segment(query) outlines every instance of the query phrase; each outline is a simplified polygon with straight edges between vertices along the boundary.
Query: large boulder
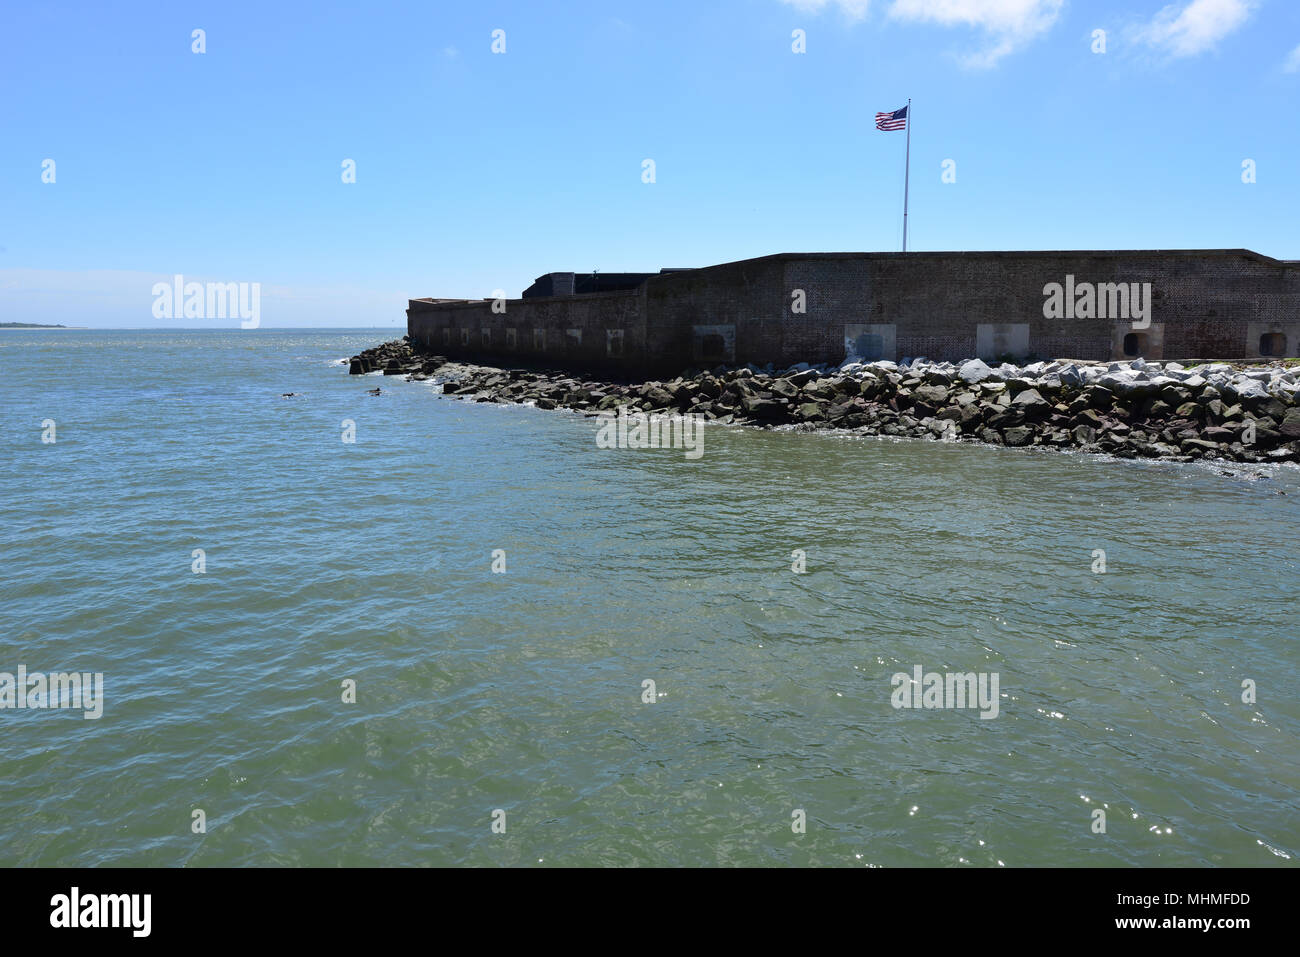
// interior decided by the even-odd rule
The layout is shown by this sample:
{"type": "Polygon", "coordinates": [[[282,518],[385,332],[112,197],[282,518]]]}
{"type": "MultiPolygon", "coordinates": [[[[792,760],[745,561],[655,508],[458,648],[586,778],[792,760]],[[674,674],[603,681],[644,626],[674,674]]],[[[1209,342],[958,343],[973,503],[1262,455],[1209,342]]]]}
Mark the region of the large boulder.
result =
{"type": "Polygon", "coordinates": [[[910,410],[912,415],[922,419],[932,417],[940,406],[923,400],[918,400],[912,404],[910,410]]]}
{"type": "Polygon", "coordinates": [[[668,390],[658,385],[652,385],[647,388],[642,389],[641,396],[655,408],[665,408],[674,404],[674,397],[668,390]]]}
{"type": "Polygon", "coordinates": [[[1300,408],[1291,408],[1286,413],[1282,419],[1278,430],[1280,434],[1289,439],[1295,439],[1300,438],[1300,408]]]}
{"type": "Polygon", "coordinates": [[[701,396],[711,399],[717,399],[721,393],[721,386],[717,379],[710,375],[706,375],[698,381],[697,390],[701,396]]]}
{"type": "Polygon", "coordinates": [[[1097,439],[1097,431],[1095,427],[1085,424],[1081,424],[1074,427],[1071,431],[1074,442],[1079,445],[1089,445],[1095,443],[1097,439]]]}
{"type": "Polygon", "coordinates": [[[1257,379],[1244,377],[1228,383],[1227,390],[1230,394],[1235,395],[1238,400],[1253,401],[1262,401],[1270,398],[1263,382],[1257,379]]]}
{"type": "Polygon", "coordinates": [[[1087,400],[1088,406],[1095,409],[1105,410],[1111,408],[1116,394],[1104,385],[1094,384],[1085,388],[1081,396],[1087,400]]]}
{"type": "Polygon", "coordinates": [[[860,380],[848,376],[832,379],[830,385],[832,389],[836,394],[850,397],[861,394],[861,384],[860,380]]]}
{"type": "Polygon", "coordinates": [[[1130,398],[1139,398],[1158,391],[1159,387],[1141,373],[1127,370],[1121,370],[1114,372],[1110,372],[1098,379],[1098,384],[1103,387],[1118,395],[1130,398]]]}
{"type": "Polygon", "coordinates": [[[743,397],[741,404],[744,412],[748,415],[761,420],[769,421],[783,418],[787,413],[788,407],[783,403],[767,395],[758,394],[743,397]]]}
{"type": "Polygon", "coordinates": [[[948,392],[944,387],[936,385],[928,385],[916,389],[913,395],[916,401],[925,403],[931,406],[940,406],[947,402],[948,392]]]}
{"type": "Polygon", "coordinates": [[[834,404],[826,409],[826,417],[829,421],[838,423],[851,414],[861,410],[862,406],[851,401],[847,401],[834,404]]]}
{"type": "Polygon", "coordinates": [[[1010,409],[997,412],[989,416],[986,421],[991,428],[1003,430],[1023,424],[1026,419],[1025,413],[1020,409],[1010,409]]]}
{"type": "Polygon", "coordinates": [[[995,373],[989,366],[980,359],[976,358],[963,363],[958,371],[958,377],[963,381],[969,384],[975,384],[994,377],[995,373]]]}
{"type": "Polygon", "coordinates": [[[1062,385],[1066,387],[1075,388],[1082,386],[1084,379],[1084,374],[1078,367],[1072,364],[1066,364],[1056,373],[1062,385]]]}
{"type": "Polygon", "coordinates": [[[1028,419],[1035,421],[1045,419],[1051,415],[1053,408],[1051,404],[1044,399],[1036,389],[1031,388],[1020,392],[1012,401],[1012,408],[1019,408],[1028,419]]]}
{"type": "Polygon", "coordinates": [[[961,416],[960,420],[963,430],[968,431],[973,431],[981,424],[984,414],[984,410],[976,403],[971,403],[961,407],[961,416]]]}
{"type": "Polygon", "coordinates": [[[1288,410],[1287,405],[1278,398],[1271,396],[1263,400],[1258,400],[1250,403],[1252,409],[1257,415],[1270,417],[1277,422],[1282,421],[1288,410]]]}

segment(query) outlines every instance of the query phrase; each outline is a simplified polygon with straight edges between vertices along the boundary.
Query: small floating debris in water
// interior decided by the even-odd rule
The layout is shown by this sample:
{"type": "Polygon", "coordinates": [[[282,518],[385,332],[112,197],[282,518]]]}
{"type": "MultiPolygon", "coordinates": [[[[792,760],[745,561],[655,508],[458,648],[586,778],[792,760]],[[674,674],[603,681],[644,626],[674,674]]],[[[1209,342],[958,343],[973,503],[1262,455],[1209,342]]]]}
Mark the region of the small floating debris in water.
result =
{"type": "Polygon", "coordinates": [[[289,392],[287,393],[282,393],[280,397],[285,398],[297,397],[301,395],[301,394],[293,392],[289,392]]]}

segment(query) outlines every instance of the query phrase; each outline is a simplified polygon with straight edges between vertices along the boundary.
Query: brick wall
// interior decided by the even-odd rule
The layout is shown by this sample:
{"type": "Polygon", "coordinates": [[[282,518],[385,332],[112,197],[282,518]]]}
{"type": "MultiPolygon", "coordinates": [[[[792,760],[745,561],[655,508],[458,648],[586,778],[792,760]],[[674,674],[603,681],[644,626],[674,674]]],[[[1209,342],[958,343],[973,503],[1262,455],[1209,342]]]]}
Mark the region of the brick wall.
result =
{"type": "Polygon", "coordinates": [[[493,301],[458,303],[431,303],[413,299],[408,309],[408,334],[425,349],[454,358],[504,364],[525,361],[578,369],[621,373],[637,366],[647,347],[645,331],[645,294],[644,288],[599,294],[507,300],[502,311],[493,310],[493,301]]]}
{"type": "Polygon", "coordinates": [[[977,354],[1102,359],[1121,357],[1130,323],[1112,319],[1044,318],[1044,286],[1073,276],[1075,283],[1151,283],[1152,315],[1138,345],[1148,358],[1258,358],[1261,335],[1285,335],[1287,356],[1300,354],[1300,264],[1276,261],[1245,250],[1218,251],[1161,251],[783,254],[653,277],[634,291],[508,301],[504,315],[491,312],[491,303],[432,303],[414,299],[408,312],[408,333],[435,351],[455,357],[499,361],[524,359],[635,376],[669,375],[687,368],[729,363],[838,362],[845,357],[846,341],[878,358],[917,356],[958,361],[977,354]],[[807,311],[792,311],[799,291],[807,311]]]}

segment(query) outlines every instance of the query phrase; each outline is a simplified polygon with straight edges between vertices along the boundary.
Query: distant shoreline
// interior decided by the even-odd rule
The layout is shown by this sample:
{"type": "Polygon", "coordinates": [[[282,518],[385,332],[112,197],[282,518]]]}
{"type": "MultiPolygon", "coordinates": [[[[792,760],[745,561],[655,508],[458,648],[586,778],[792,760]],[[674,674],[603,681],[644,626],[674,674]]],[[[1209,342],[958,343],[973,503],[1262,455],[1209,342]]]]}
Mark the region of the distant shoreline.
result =
{"type": "Polygon", "coordinates": [[[5,330],[58,330],[85,329],[89,327],[70,327],[59,324],[40,324],[18,323],[0,323],[0,331],[5,330]]]}

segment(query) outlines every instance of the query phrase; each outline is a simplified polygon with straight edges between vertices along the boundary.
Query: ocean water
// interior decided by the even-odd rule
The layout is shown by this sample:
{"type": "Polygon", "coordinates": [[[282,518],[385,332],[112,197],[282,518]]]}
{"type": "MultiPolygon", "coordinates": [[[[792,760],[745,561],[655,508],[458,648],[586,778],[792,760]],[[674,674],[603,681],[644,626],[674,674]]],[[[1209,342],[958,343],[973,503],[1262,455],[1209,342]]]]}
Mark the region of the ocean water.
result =
{"type": "Polygon", "coordinates": [[[595,422],[577,415],[444,399],[430,384],[349,375],[335,361],[398,334],[382,330],[0,332],[4,427],[0,434],[0,672],[102,672],[103,717],[88,721],[78,709],[0,709],[0,835],[9,865],[374,865],[1295,866],[1300,852],[1300,658],[1296,607],[1300,470],[1145,463],[936,443],[708,427],[700,460],[676,450],[597,449],[595,422]],[[997,717],[969,708],[895,709],[891,676],[917,668],[999,676],[997,717]]]}

